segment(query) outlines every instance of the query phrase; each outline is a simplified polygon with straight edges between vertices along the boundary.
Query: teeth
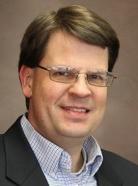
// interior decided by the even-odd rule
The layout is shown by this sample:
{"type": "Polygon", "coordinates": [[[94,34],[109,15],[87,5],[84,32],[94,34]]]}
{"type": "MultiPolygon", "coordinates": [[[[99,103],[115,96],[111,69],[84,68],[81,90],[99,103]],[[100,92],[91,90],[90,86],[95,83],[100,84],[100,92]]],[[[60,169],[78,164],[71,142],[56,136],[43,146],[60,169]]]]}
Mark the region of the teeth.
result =
{"type": "Polygon", "coordinates": [[[69,107],[65,109],[75,112],[86,113],[87,111],[87,109],[81,108],[69,107]]]}
{"type": "Polygon", "coordinates": [[[76,112],[81,112],[85,113],[86,111],[86,109],[73,108],[69,110],[76,112]]]}

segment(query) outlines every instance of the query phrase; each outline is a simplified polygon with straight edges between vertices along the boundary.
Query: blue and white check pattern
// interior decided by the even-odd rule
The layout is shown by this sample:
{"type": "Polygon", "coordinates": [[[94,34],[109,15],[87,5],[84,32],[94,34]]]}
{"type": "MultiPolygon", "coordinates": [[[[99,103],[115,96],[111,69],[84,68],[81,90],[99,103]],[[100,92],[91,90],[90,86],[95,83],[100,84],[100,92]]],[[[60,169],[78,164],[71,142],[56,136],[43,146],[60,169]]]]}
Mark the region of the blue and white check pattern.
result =
{"type": "Polygon", "coordinates": [[[58,146],[54,144],[42,136],[36,131],[34,129],[30,123],[27,119],[25,115],[21,118],[21,125],[27,139],[33,151],[47,180],[50,186],[97,186],[97,184],[96,180],[94,176],[98,170],[102,163],[103,159],[103,158],[100,147],[96,141],[93,137],[88,137],[87,139],[84,143],[82,151],[84,159],[84,163],[80,171],[76,173],[72,173],[71,170],[71,158],[69,154],[61,148],[58,146]]]}

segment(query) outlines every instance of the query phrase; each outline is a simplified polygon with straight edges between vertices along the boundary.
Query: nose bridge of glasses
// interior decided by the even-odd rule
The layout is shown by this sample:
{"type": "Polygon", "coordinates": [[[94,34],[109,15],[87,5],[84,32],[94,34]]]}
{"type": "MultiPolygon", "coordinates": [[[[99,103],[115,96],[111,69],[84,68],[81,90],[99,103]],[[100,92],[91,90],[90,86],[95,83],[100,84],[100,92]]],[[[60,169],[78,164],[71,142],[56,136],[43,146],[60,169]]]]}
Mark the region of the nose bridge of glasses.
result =
{"type": "Polygon", "coordinates": [[[76,84],[79,86],[77,87],[81,89],[83,86],[83,89],[89,89],[90,88],[89,85],[87,78],[87,73],[85,72],[78,72],[76,75],[76,80],[75,84],[76,84]]]}
{"type": "Polygon", "coordinates": [[[87,74],[85,73],[81,73],[83,72],[79,73],[79,71],[76,75],[76,81],[73,82],[75,83],[72,83],[69,89],[69,92],[72,94],[74,94],[80,97],[86,97],[91,95],[92,94],[92,90],[89,85],[87,81],[87,74]]]}
{"type": "Polygon", "coordinates": [[[76,76],[76,80],[79,81],[80,81],[84,80],[86,84],[87,82],[87,74],[84,72],[78,72],[76,76]]]}

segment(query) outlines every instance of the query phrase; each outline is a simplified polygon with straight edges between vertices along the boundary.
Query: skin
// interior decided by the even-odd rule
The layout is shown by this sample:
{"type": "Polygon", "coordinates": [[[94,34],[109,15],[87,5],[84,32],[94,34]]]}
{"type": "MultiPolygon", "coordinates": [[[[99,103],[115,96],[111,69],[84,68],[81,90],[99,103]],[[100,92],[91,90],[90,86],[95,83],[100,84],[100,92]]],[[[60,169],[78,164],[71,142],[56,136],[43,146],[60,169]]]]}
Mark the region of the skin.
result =
{"type": "MultiPolygon", "coordinates": [[[[100,123],[103,117],[105,111],[107,96],[107,87],[99,87],[93,86],[88,84],[84,74],[80,74],[79,77],[75,83],[67,84],[56,82],[49,79],[49,74],[48,72],[38,68],[32,69],[22,65],[20,72],[20,77],[23,93],[25,96],[30,98],[30,102],[28,114],[28,118],[33,127],[42,135],[51,141],[64,149],[71,155],[72,161],[72,171],[76,171],[80,169],[82,165],[83,161],[81,154],[82,145],[86,137],[91,134],[100,123]],[[89,109],[88,113],[80,111],[83,109],[89,109]]],[[[82,73],[86,73],[88,71],[107,71],[108,67],[108,52],[107,48],[104,49],[98,46],[87,44],[72,36],[66,33],[60,31],[53,34],[50,38],[44,57],[40,63],[40,65],[45,66],[49,66],[62,65],[69,66],[73,67],[77,69],[82,73]]]]}

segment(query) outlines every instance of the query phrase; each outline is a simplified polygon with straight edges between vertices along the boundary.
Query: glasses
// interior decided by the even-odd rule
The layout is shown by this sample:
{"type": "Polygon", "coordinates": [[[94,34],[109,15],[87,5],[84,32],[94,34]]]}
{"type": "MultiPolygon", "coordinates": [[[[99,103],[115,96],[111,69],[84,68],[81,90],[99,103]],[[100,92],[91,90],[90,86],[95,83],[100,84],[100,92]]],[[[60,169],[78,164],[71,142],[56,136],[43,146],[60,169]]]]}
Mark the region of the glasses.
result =
{"type": "Polygon", "coordinates": [[[78,78],[79,74],[85,74],[86,76],[87,82],[91,85],[102,87],[108,87],[112,85],[114,79],[117,78],[113,73],[109,72],[93,72],[81,73],[77,70],[73,68],[64,66],[45,67],[44,67],[39,65],[36,67],[39,68],[49,72],[49,76],[52,81],[63,83],[74,83],[78,78]]]}

